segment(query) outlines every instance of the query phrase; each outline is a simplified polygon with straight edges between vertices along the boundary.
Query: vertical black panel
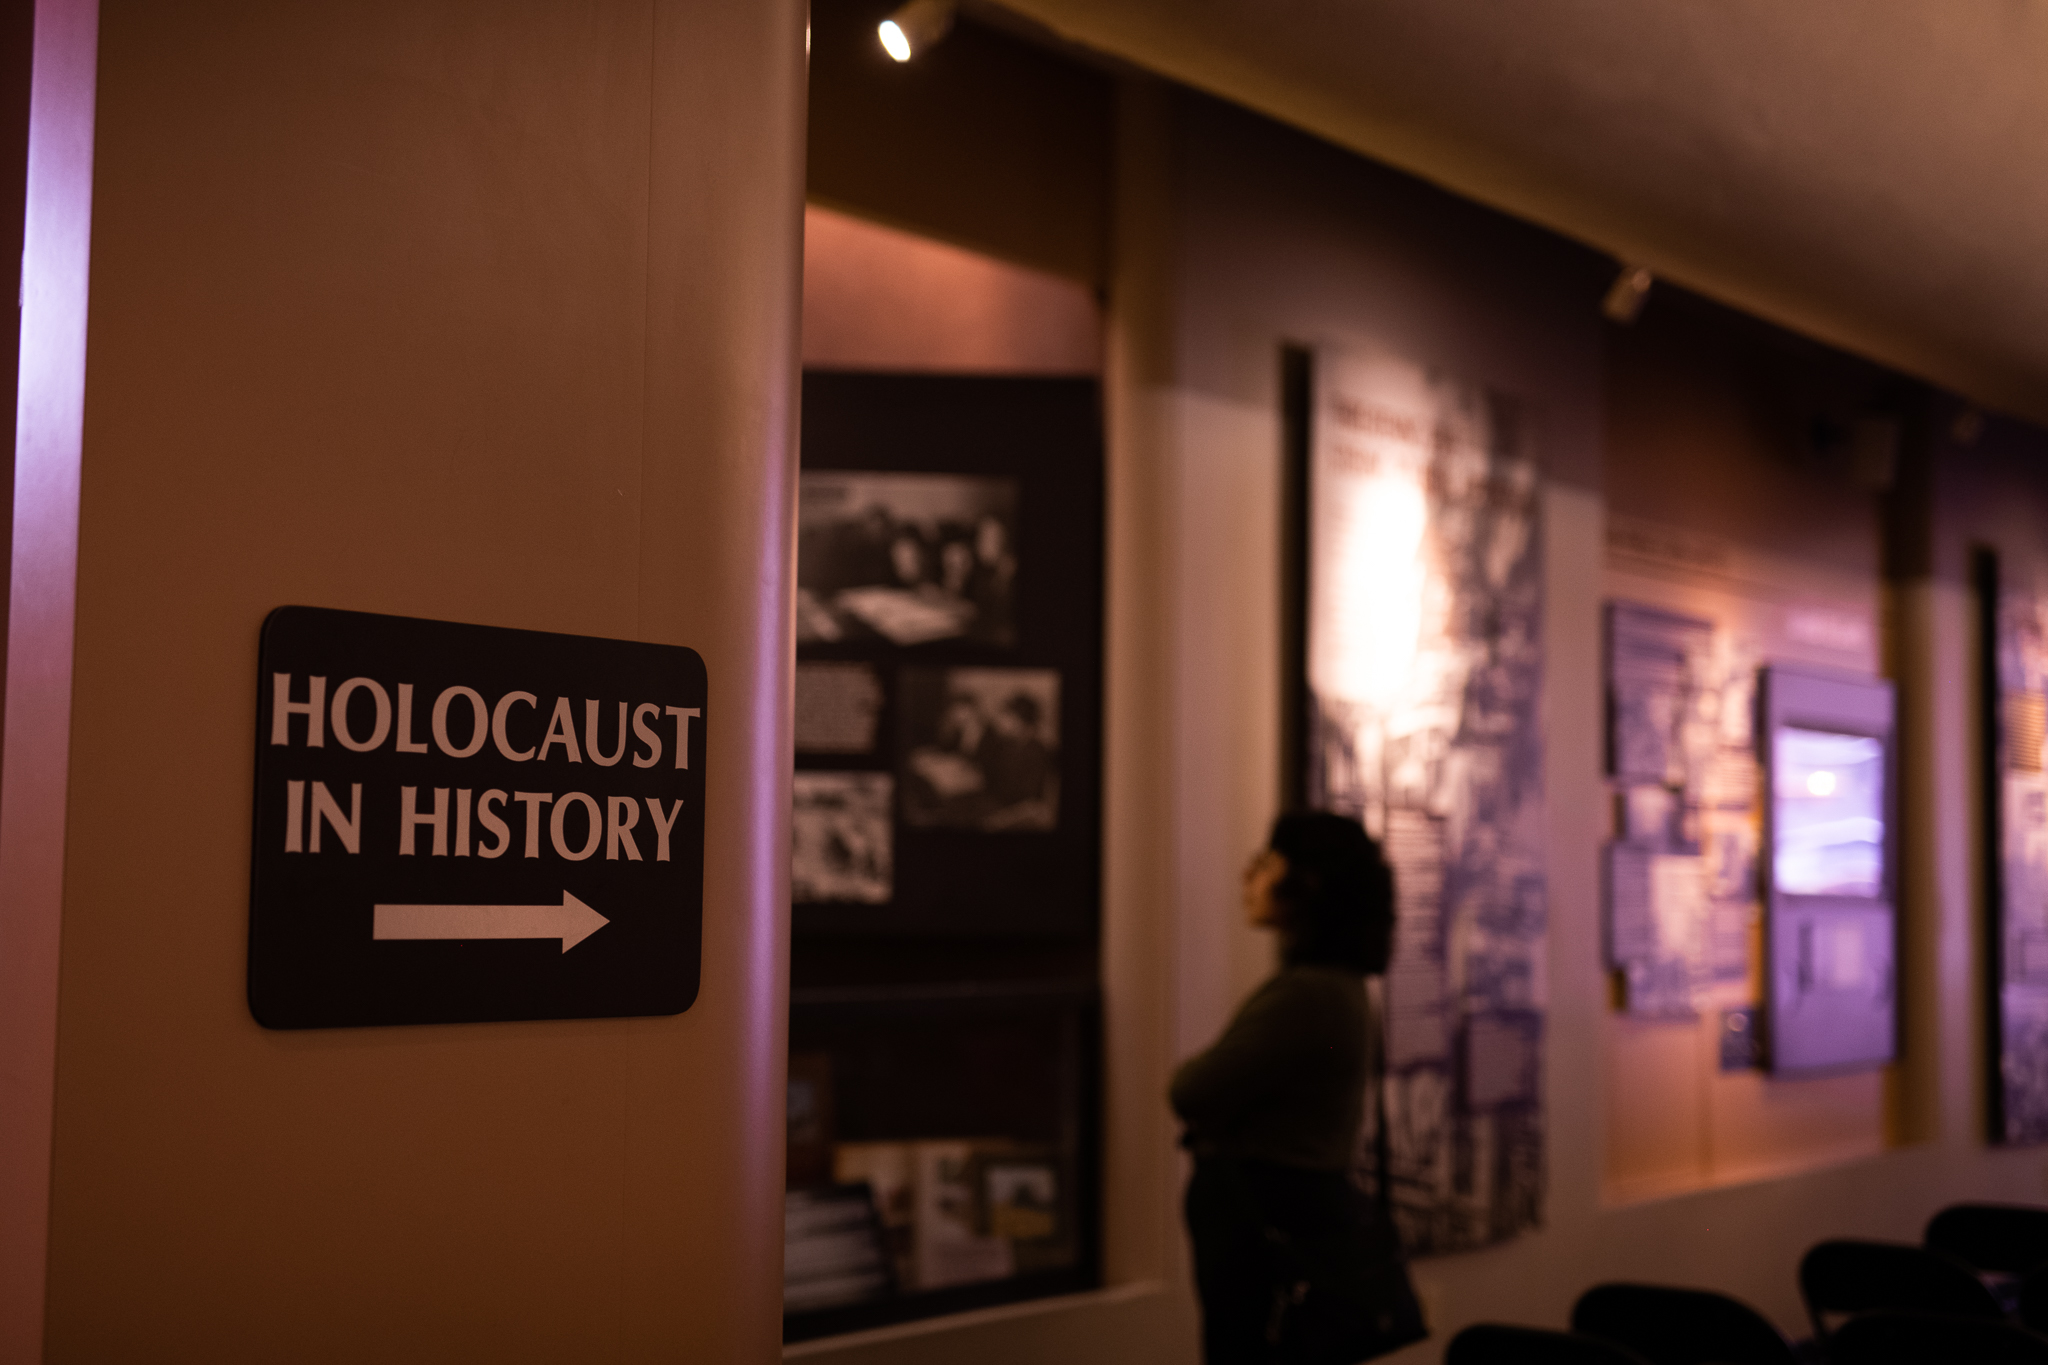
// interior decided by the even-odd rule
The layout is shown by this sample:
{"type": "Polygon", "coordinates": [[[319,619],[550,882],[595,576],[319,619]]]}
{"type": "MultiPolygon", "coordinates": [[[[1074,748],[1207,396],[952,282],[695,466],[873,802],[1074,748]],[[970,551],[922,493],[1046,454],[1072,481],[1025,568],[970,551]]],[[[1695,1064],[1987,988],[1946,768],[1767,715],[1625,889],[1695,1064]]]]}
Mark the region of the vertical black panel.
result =
{"type": "Polygon", "coordinates": [[[1986,1044],[1984,1052],[1987,1136],[1993,1142],[2003,1141],[2006,1133],[2006,1102],[2003,1068],[2005,1049],[2002,1003],[2003,963],[2003,908],[2005,899],[2003,781],[1999,647],[2000,566],[1997,554],[1986,546],[1972,550],[1970,567],[1977,619],[1976,677],[1978,778],[1983,817],[1979,832],[1984,895],[1984,968],[1978,995],[1982,1005],[1986,1044]]]}
{"type": "Polygon", "coordinates": [[[1308,753],[1310,704],[1307,675],[1307,603],[1309,480],[1313,414],[1313,351],[1288,345],[1281,350],[1282,509],[1280,626],[1281,630],[1281,797],[1284,808],[1302,805],[1308,800],[1306,759],[1308,753]]]}

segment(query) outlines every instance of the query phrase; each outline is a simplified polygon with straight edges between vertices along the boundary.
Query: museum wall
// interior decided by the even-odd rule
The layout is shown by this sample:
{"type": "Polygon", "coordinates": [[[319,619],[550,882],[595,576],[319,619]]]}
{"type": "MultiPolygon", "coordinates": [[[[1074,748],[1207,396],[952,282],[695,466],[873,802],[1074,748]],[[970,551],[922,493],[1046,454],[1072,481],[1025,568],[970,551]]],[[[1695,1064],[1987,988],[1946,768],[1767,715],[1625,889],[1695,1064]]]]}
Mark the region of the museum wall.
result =
{"type": "Polygon", "coordinates": [[[54,1149],[47,1360],[770,1360],[778,1353],[788,781],[788,616],[803,100],[804,9],[788,4],[276,5],[109,3],[103,12],[54,1149]],[[259,627],[286,603],[692,646],[709,668],[702,991],[680,1016],[283,1032],[260,1028],[244,1000],[259,627]]]}
{"type": "MultiPolygon", "coordinates": [[[[1974,937],[1968,802],[1943,797],[1969,781],[1968,658],[1956,601],[1902,608],[1924,639],[1888,639],[1881,497],[1853,439],[1856,417],[1900,413],[1899,442],[1913,437],[1913,385],[1713,309],[1653,296],[1631,334],[1598,318],[1610,268],[1567,245],[1207,100],[1186,98],[1179,118],[1178,399],[1184,406],[1184,453],[1242,421],[1236,467],[1262,464],[1278,478],[1273,355],[1281,345],[1369,339],[1533,400],[1544,412],[1548,528],[1546,775],[1551,813],[1547,1116],[1550,1158],[1547,1227],[1490,1251],[1419,1261],[1415,1273],[1440,1333],[1480,1317],[1561,1325],[1577,1292],[1604,1277],[1720,1287],[1754,1302],[1792,1331],[1801,1325],[1793,1271],[1806,1246],[1829,1234],[1915,1239],[1931,1211],[1958,1197],[2039,1198],[2038,1157],[1984,1146],[1977,1082],[1980,996],[1954,950],[1974,937]],[[1600,1062],[1612,1016],[1601,965],[1598,853],[1606,834],[1599,704],[1609,525],[1629,518],[1673,523],[1737,548],[1741,569],[1792,599],[1817,588],[1821,615],[1787,631],[1807,661],[1882,669],[1894,651],[1926,661],[1903,704],[1915,799],[1951,814],[1913,834],[1905,919],[1927,965],[1907,1022],[1914,1075],[1854,1080],[1845,1136],[1785,1122],[1788,1142],[1815,1157],[1806,1172],[1616,1205],[1607,1184],[1608,1107],[1638,1093],[1644,1067],[1600,1062]],[[1236,400],[1221,421],[1201,417],[1220,393],[1236,400]],[[1851,430],[1816,445],[1817,417],[1851,430]]],[[[1217,828],[1236,811],[1229,856],[1193,839],[1177,842],[1175,901],[1184,951],[1205,961],[1181,968],[1176,1039],[1188,1051],[1215,1035],[1234,996],[1265,968],[1256,945],[1214,945],[1212,924],[1230,912],[1230,866],[1264,817],[1241,792],[1218,784],[1180,784],[1175,797],[1183,826],[1217,828]]],[[[1259,685],[1233,684],[1213,667],[1174,680],[1213,697],[1177,739],[1180,752],[1275,745],[1280,723],[1259,685]]],[[[1271,570],[1226,607],[1194,587],[1182,599],[1176,625],[1217,643],[1257,624],[1280,588],[1271,570]]],[[[1784,1122],[1778,1095],[1753,1095],[1751,1122],[1784,1122]]]]}
{"type": "MultiPolygon", "coordinates": [[[[1651,606],[1709,626],[1731,669],[1716,700],[1746,709],[1755,669],[1777,665],[1807,666],[1864,676],[1885,673],[1885,489],[1896,473],[1907,385],[1878,368],[1677,290],[1655,289],[1632,324],[1607,329],[1606,600],[1651,606]]],[[[1691,1017],[1662,1017],[1633,1006],[1611,1011],[1602,1032],[1608,1096],[1603,1196],[1618,1203],[1807,1169],[1884,1149],[1890,1122],[1911,1123],[1911,1114],[1887,1114],[1887,1074],[1874,1070],[1817,1078],[1779,1077],[1722,1058],[1720,1034],[1731,1011],[1756,1009],[1762,999],[1760,908],[1752,894],[1726,909],[1751,921],[1735,927],[1715,983],[1700,991],[1691,1017]]],[[[1755,802],[1736,797],[1754,820],[1755,802]]]]}
{"type": "Polygon", "coordinates": [[[1067,375],[1100,373],[1104,334],[1095,291],[1071,277],[1013,266],[988,256],[812,204],[806,209],[802,358],[806,369],[1067,375]]]}
{"type": "MultiPolygon", "coordinates": [[[[1286,561],[1283,347],[1380,346],[1533,405],[1543,472],[1549,915],[1544,1109],[1549,1163],[1544,1227],[1483,1251],[1419,1260],[1414,1272],[1438,1335],[1401,1358],[1431,1360],[1456,1328],[1478,1318],[1562,1325],[1577,1293],[1603,1278],[1642,1279],[1723,1288],[1802,1331],[1793,1270],[1807,1245],[1834,1234],[1915,1239],[1931,1211],[1957,1198],[2038,1199],[2038,1155],[1985,1145],[1972,812],[1972,625],[1963,531],[1932,532],[1953,582],[1900,573],[1896,520],[1931,449],[1930,399],[1921,386],[1674,291],[1656,292],[1631,328],[1600,317],[1614,262],[1216,101],[1135,79],[1122,94],[1111,302],[1110,873],[1133,868],[1135,894],[1107,897],[1105,939],[1153,946],[1147,958],[1105,956],[1111,1015],[1110,1285],[1104,1292],[843,1343],[808,1343],[800,1353],[856,1361],[1115,1357],[1139,1339],[1192,1356],[1193,1305],[1172,1201],[1183,1172],[1161,1109],[1140,1112],[1176,1060],[1204,1046],[1271,963],[1269,943],[1239,924],[1235,878],[1282,799],[1286,561]],[[1899,681],[1906,809],[1904,1058],[1889,1070],[1800,1083],[1718,1073],[1698,1026],[1645,1025],[1620,1017],[1603,960],[1600,861],[1613,821],[1603,762],[1603,604],[1620,590],[1675,608],[1705,603],[1740,615],[1777,660],[1884,674],[1899,681]],[[1157,783],[1118,777],[1118,754],[1153,756],[1157,783]]],[[[1941,526],[1959,527],[1967,479],[1944,474],[1941,526]]],[[[1994,419],[1978,435],[1987,450],[2016,438],[1994,419]]],[[[1971,504],[2020,522],[1995,492],[1971,504]]]]}
{"type": "Polygon", "coordinates": [[[1922,425],[1926,433],[1926,453],[1912,474],[1918,496],[1913,506],[1900,511],[1925,528],[1925,559],[1901,569],[1901,576],[1929,578],[1957,586],[1970,581],[1972,550],[1985,547],[2012,556],[2048,556],[2048,434],[2026,422],[1980,411],[1946,396],[1930,399],[1922,425]]]}

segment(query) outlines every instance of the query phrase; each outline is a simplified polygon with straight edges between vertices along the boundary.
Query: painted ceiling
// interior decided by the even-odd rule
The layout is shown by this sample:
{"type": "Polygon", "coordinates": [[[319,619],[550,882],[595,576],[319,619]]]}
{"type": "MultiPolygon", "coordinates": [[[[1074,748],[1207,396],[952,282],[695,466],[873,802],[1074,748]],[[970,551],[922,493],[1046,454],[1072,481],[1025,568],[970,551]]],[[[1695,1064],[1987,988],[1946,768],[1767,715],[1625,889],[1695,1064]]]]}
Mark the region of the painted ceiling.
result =
{"type": "Polygon", "coordinates": [[[2048,4],[2040,0],[1223,0],[1004,0],[1009,7],[1086,46],[1220,95],[1651,268],[1663,277],[1954,388],[1981,402],[2048,421],[2048,4]]]}

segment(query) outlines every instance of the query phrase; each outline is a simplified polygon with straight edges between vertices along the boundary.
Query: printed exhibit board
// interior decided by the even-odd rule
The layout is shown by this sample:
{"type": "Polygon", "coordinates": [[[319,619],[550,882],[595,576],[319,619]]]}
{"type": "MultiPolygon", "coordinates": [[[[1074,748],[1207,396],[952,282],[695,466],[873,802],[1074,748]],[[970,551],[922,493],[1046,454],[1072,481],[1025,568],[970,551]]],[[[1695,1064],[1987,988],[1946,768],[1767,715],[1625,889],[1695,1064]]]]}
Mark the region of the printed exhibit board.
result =
{"type": "MultiPolygon", "coordinates": [[[[1720,984],[1747,988],[1753,967],[1752,938],[1759,908],[1755,866],[1761,833],[1753,714],[1757,669],[1754,641],[1714,619],[1617,600],[1607,605],[1608,770],[1614,793],[1614,827],[1605,867],[1607,965],[1621,976],[1623,1008],[1637,1017],[1690,1018],[1706,1008],[1720,984]]],[[[1730,1043],[1738,1053],[1750,1018],[1744,1014],[1730,1043]]]]}
{"type": "Polygon", "coordinates": [[[1990,718],[1989,789],[1993,812],[1990,857],[1990,977],[1996,992],[1990,1013],[1994,1072],[1989,1092],[1992,1138],[2011,1144],[2048,1141],[2048,772],[2044,772],[2044,740],[2048,740],[2048,576],[2039,565],[1984,557],[1979,567],[1990,653],[1986,703],[1990,718]]]}
{"type": "Polygon", "coordinates": [[[251,1010],[267,1028],[293,1028],[674,1014],[688,1009],[698,994],[701,946],[707,681],[703,661],[690,648],[287,606],[266,620],[260,645],[248,993],[251,1010]]]}
{"type": "MultiPolygon", "coordinates": [[[[1399,927],[1385,989],[1387,1070],[1382,1104],[1394,1211],[1408,1247],[1421,1254],[1492,1244],[1541,1223],[1545,1163],[1541,1065],[1544,998],[1545,876],[1540,702],[1543,679],[1541,518],[1527,411],[1511,400],[1380,351],[1327,349],[1315,354],[1306,494],[1306,802],[1358,815],[1384,846],[1396,876],[1399,927]]],[[[1372,1142],[1361,1159],[1371,1173],[1372,1142]]]]}

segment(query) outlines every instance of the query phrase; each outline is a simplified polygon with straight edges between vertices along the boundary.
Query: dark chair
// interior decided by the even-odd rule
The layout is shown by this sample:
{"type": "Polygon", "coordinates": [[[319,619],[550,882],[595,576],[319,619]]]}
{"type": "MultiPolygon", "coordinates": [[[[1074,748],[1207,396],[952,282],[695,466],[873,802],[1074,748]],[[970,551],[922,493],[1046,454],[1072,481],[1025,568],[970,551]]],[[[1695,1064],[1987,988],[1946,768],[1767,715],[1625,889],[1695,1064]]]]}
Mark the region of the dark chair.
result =
{"type": "Polygon", "coordinates": [[[2018,1279],[2016,1314],[2022,1325],[2036,1332],[2048,1333],[2048,1263],[2032,1268],[2018,1279]]]}
{"type": "Polygon", "coordinates": [[[1476,1324],[1461,1331],[1451,1340],[1444,1357],[1444,1365],[1650,1365],[1640,1355],[1608,1342],[1579,1334],[1496,1324],[1476,1324]]]}
{"type": "Polygon", "coordinates": [[[1794,1365],[1795,1356],[1788,1342],[1771,1322],[1739,1300],[1711,1291],[1613,1282],[1593,1287],[1580,1297],[1572,1313],[1572,1330],[1622,1345],[1655,1365],[1794,1365]]]}
{"type": "Polygon", "coordinates": [[[2048,1365],[2048,1337],[2003,1322],[1919,1314],[1875,1312],[1852,1318],[1837,1330],[1828,1343],[1828,1365],[2048,1365]]]}
{"type": "Polygon", "coordinates": [[[1991,1292],[1968,1267],[1945,1253],[1907,1244],[1852,1240],[1829,1240],[1815,1245],[1802,1259],[1799,1270],[1800,1289],[1820,1342],[1830,1340],[1828,1314],[1856,1314],[1888,1310],[1958,1318],[2003,1319],[2003,1311],[1991,1292]]]}
{"type": "Polygon", "coordinates": [[[1950,1254],[1978,1272],[2018,1276],[2048,1261],[2048,1209],[2016,1205],[1958,1204],[1939,1211],[1928,1223],[1923,1240],[1927,1247],[1950,1254]]]}

